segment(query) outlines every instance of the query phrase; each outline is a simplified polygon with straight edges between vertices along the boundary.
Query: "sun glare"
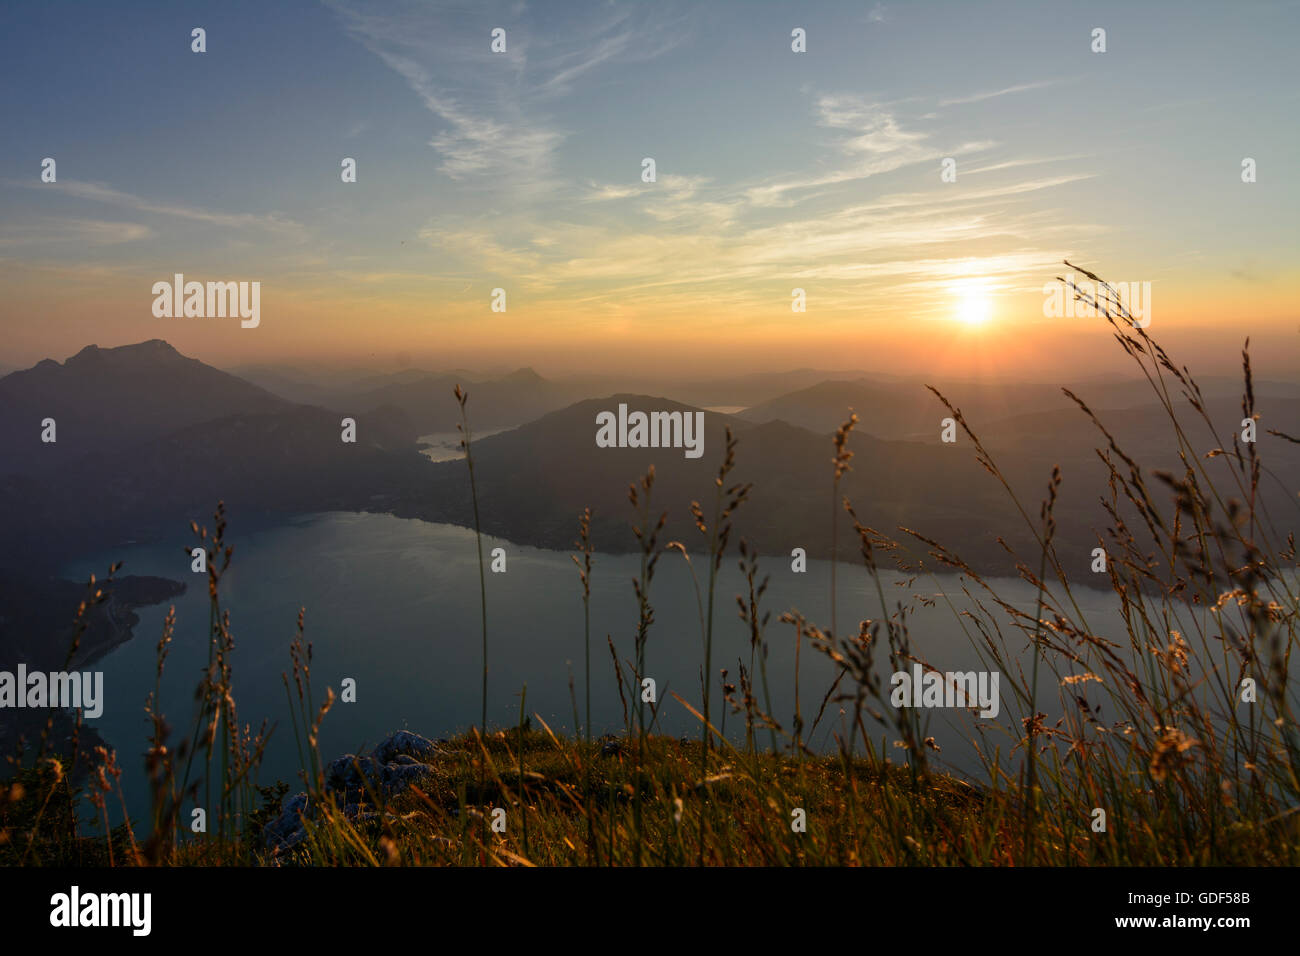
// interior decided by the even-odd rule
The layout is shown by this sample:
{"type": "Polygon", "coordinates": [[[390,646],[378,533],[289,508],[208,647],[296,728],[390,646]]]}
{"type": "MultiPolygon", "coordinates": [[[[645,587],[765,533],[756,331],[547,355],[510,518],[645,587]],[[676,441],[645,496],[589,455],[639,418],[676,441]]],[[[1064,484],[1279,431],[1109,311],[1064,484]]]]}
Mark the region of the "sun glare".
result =
{"type": "Polygon", "coordinates": [[[968,327],[980,327],[987,323],[992,313],[991,299],[983,283],[973,280],[968,280],[957,285],[954,290],[955,300],[955,316],[960,323],[968,327]]]}

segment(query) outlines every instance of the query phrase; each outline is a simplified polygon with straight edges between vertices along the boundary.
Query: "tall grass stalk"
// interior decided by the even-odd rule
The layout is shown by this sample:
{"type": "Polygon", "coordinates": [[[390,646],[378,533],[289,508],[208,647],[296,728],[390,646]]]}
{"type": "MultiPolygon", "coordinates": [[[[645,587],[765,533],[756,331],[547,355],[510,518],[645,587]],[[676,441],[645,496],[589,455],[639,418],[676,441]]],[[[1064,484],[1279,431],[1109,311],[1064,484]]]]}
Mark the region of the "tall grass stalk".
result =
{"type": "Polygon", "coordinates": [[[461,434],[460,444],[464,451],[469,475],[476,541],[481,601],[482,650],[482,705],[480,726],[486,735],[487,729],[488,664],[488,638],[486,588],[483,556],[481,527],[472,449],[472,438],[466,408],[469,395],[458,383],[453,390],[459,406],[461,419],[457,426],[461,434]]]}

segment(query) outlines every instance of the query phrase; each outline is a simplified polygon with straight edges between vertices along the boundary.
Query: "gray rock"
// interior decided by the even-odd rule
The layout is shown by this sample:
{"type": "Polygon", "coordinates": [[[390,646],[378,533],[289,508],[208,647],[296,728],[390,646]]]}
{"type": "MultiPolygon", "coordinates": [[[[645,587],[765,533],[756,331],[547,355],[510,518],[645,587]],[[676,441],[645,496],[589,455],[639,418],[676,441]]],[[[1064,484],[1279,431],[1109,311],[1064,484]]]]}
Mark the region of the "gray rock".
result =
{"type": "Polygon", "coordinates": [[[384,768],[382,784],[386,794],[395,795],[402,792],[412,784],[423,784],[433,777],[433,770],[429,766],[417,763],[407,764],[391,763],[384,768]]]}
{"type": "Polygon", "coordinates": [[[326,786],[332,789],[342,789],[355,773],[353,765],[357,758],[354,754],[347,754],[334,760],[328,765],[325,775],[326,786]]]}
{"type": "Polygon", "coordinates": [[[326,774],[326,784],[330,789],[343,791],[364,790],[367,784],[377,786],[383,772],[383,766],[372,757],[348,754],[331,762],[326,774]]]}
{"type": "Polygon", "coordinates": [[[293,847],[303,840],[306,835],[303,823],[304,818],[310,819],[314,814],[307,793],[299,793],[291,797],[287,797],[282,804],[282,812],[277,818],[266,825],[263,832],[264,843],[267,847],[278,851],[293,847]]]}
{"type": "MultiPolygon", "coordinates": [[[[386,738],[367,756],[347,754],[332,761],[325,772],[326,788],[342,795],[343,813],[347,819],[359,822],[381,819],[381,815],[368,805],[375,797],[386,798],[404,792],[411,784],[426,784],[436,776],[429,763],[444,752],[429,739],[407,731],[399,731],[386,738]]],[[[307,837],[303,821],[315,815],[306,793],[299,793],[284,801],[280,815],[263,828],[264,845],[278,853],[290,849],[307,837]]]]}
{"type": "Polygon", "coordinates": [[[381,764],[391,763],[399,756],[404,755],[426,764],[440,753],[439,748],[431,741],[417,734],[406,731],[397,731],[372,750],[372,756],[381,764]]]}

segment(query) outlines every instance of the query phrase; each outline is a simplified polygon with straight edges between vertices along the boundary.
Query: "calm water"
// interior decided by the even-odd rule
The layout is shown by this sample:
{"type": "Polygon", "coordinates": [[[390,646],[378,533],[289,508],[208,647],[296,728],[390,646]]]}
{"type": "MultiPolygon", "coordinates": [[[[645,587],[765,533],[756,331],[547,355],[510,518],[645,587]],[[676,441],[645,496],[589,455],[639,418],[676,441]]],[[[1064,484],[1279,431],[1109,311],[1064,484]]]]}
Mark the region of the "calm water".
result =
{"type": "MultiPolygon", "coordinates": [[[[297,782],[297,758],[282,679],[299,608],[306,607],[306,636],[314,645],[313,679],[318,695],[349,677],[357,680],[357,702],[336,704],[323,725],[321,748],[324,759],[368,748],[393,730],[408,729],[436,739],[477,724],[481,705],[480,598],[473,531],[382,515],[333,512],[234,539],[234,561],[221,586],[235,638],[234,681],[241,722],[277,722],[259,782],[297,782]]],[[[520,688],[527,681],[527,708],[560,732],[573,731],[570,672],[582,707],[584,669],[581,589],[570,555],[486,538],[483,549],[506,548],[507,573],[487,574],[490,724],[513,726],[518,718],[520,688]]],[[[665,554],[650,589],[656,617],[648,640],[647,673],[658,682],[663,732],[698,736],[699,723],[670,696],[675,691],[698,706],[702,655],[698,608],[689,572],[679,554],[665,554]]],[[[63,570],[75,580],[103,572],[111,558],[124,560],[123,574],[162,575],[191,583],[176,603],[177,625],[163,686],[163,707],[178,735],[191,727],[193,692],[207,663],[207,577],[190,573],[187,556],[174,546],[133,548],[77,562],[63,570]]],[[[106,703],[96,727],[117,749],[133,815],[146,811],[142,761],[148,730],[142,706],[154,683],[156,645],[167,607],[143,608],[134,639],[102,660],[106,703]]],[[[636,556],[596,556],[592,578],[592,696],[594,733],[621,732],[623,721],[606,633],[625,660],[634,657],[636,556]]],[[[775,715],[788,726],[794,703],[794,629],[777,621],[782,611],[795,607],[813,622],[829,627],[829,563],[812,561],[803,575],[791,572],[789,562],[768,557],[760,566],[772,579],[763,605],[770,610],[768,674],[775,715]]],[[[943,670],[984,669],[945,600],[919,609],[908,619],[915,650],[943,670]]],[[[737,616],[735,597],[745,586],[732,557],[725,562],[718,589],[713,667],[728,667],[735,683],[737,657],[749,662],[748,632],[737,616]]],[[[841,563],[838,574],[840,623],[846,633],[862,618],[880,618],[879,598],[858,567],[841,563]]],[[[928,711],[948,765],[972,771],[977,767],[961,729],[973,719],[950,711],[928,711]]],[[[828,660],[805,645],[801,658],[801,703],[810,725],[834,674],[828,660]]],[[[1093,626],[1115,626],[1106,593],[1081,590],[1093,626]]],[[[1032,611],[1035,593],[1020,581],[998,581],[1002,595],[1032,611]]],[[[1020,717],[1004,679],[1000,725],[1020,717]]],[[[908,592],[885,579],[886,599],[907,601],[908,592]]],[[[743,737],[743,717],[727,716],[728,737],[743,737]]],[[[961,598],[958,577],[940,578],[941,588],[961,598]]],[[[823,746],[834,720],[826,718],[812,743],[823,746]]],[[[1008,641],[1017,650],[1026,642],[1017,636],[1008,641]]],[[[932,581],[921,593],[936,597],[932,581]]]]}
{"type": "MultiPolygon", "coordinates": [[[[419,436],[417,443],[421,446],[419,452],[434,462],[457,461],[465,456],[460,444],[462,437],[461,433],[455,430],[447,432],[437,432],[419,436]]],[[[507,427],[473,431],[472,438],[476,441],[507,431],[507,427]]]]}

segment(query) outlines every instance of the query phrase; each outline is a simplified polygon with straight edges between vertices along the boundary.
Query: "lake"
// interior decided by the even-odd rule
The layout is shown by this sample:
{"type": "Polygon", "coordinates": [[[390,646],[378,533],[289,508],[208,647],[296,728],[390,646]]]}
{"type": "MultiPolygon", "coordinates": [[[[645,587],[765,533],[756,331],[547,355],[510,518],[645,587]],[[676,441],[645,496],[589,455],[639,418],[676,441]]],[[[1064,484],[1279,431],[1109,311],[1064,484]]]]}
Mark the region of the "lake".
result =
{"type": "MultiPolygon", "coordinates": [[[[461,446],[462,433],[454,431],[431,433],[417,437],[417,443],[420,447],[420,453],[433,462],[457,461],[464,457],[464,452],[461,446]]],[[[509,430],[508,428],[492,428],[494,429],[474,430],[471,437],[475,442],[509,430]]]]}
{"type": "MultiPolygon", "coordinates": [[[[480,594],[473,531],[377,514],[329,513],[242,535],[233,527],[234,562],[222,581],[222,603],[232,616],[234,692],[241,723],[277,722],[259,782],[282,779],[298,790],[296,749],[281,675],[290,669],[289,649],[300,607],[305,607],[305,634],[314,645],[313,680],[319,702],[327,685],[338,691],[345,677],[356,680],[357,702],[334,704],[320,735],[322,759],[365,750],[393,731],[407,729],[437,739],[477,724],[481,706],[480,594]]],[[[490,725],[515,726],[521,687],[527,682],[527,711],[540,714],[558,734],[574,731],[570,673],[581,709],[584,692],[583,607],[577,569],[569,555],[485,538],[484,555],[499,546],[507,552],[506,573],[487,573],[490,725]]],[[[166,546],[136,546],[79,561],[62,569],[73,580],[104,572],[111,559],[125,562],[121,574],[158,575],[186,581],[190,588],[176,601],[177,625],[163,684],[162,701],[176,744],[191,728],[194,690],[207,664],[207,576],[192,573],[179,542],[166,546]]],[[[698,737],[700,724],[670,695],[675,691],[698,707],[703,653],[695,591],[683,557],[671,552],[661,558],[649,593],[656,612],[647,647],[647,675],[656,678],[662,709],[659,731],[698,737]]],[[[148,805],[142,765],[149,730],[142,707],[154,684],[156,646],[167,607],[140,608],[135,637],[94,665],[104,671],[104,714],[93,725],[117,749],[132,815],[143,817],[148,805]]],[[[639,569],[638,555],[595,555],[591,597],[593,734],[623,732],[623,718],[605,634],[610,635],[623,660],[633,659],[637,609],[631,581],[639,569]]],[[[793,573],[789,559],[761,558],[759,570],[772,576],[763,607],[770,609],[768,675],[775,716],[788,728],[794,705],[794,628],[778,622],[782,611],[795,608],[820,626],[829,627],[829,562],[809,561],[806,573],[793,573]]],[[[942,670],[985,669],[940,592],[962,597],[957,576],[918,581],[912,592],[893,585],[897,575],[883,574],[886,597],[892,603],[916,593],[938,598],[934,607],[919,607],[908,619],[914,650],[942,670]]],[[[721,695],[715,677],[723,666],[737,684],[737,658],[749,661],[748,630],[737,614],[735,595],[746,588],[733,554],[725,560],[717,591],[713,660],[715,716],[721,695]]],[[[882,617],[876,591],[859,564],[839,563],[839,625],[846,634],[862,619],[882,617]]],[[[927,710],[945,762],[961,772],[979,767],[962,729],[977,720],[964,712],[927,710]]],[[[805,644],[801,657],[801,705],[809,726],[834,676],[830,662],[805,644]]],[[[1077,591],[1094,627],[1118,627],[1109,592],[1077,591]]],[[[1035,592],[1019,579],[996,582],[1006,599],[1033,612],[1035,592]]],[[[1004,679],[1001,716],[994,723],[1009,726],[1021,716],[1004,679]]],[[[827,733],[840,726],[832,707],[811,743],[833,748],[827,733]]],[[[743,741],[743,715],[727,716],[727,737],[743,741]]],[[[1055,704],[1054,680],[1047,674],[1040,687],[1055,704]]],[[[697,569],[706,570],[704,555],[694,554],[697,569]]],[[[1017,634],[1010,644],[1019,649],[1028,643],[1017,634]]]]}

